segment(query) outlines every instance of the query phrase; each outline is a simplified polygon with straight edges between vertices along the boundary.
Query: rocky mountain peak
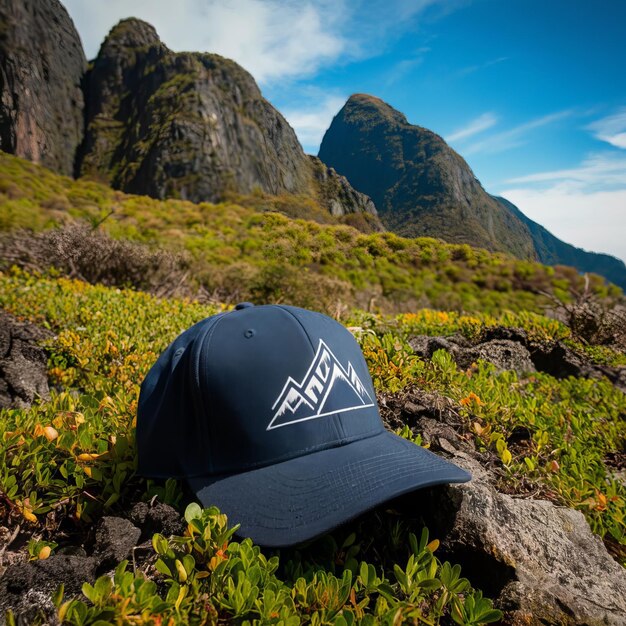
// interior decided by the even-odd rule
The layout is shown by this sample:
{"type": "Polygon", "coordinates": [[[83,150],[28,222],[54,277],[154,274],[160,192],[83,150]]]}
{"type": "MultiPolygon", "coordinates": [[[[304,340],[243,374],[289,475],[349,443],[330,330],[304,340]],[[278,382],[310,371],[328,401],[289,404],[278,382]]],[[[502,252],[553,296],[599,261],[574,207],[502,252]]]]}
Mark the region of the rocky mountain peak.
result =
{"type": "Polygon", "coordinates": [[[382,123],[389,123],[403,125],[409,124],[405,115],[395,109],[381,99],[371,95],[362,93],[358,93],[350,96],[343,108],[341,113],[346,121],[361,122],[369,121],[375,124],[382,123]]]}
{"type": "Polygon", "coordinates": [[[138,18],[131,17],[120,20],[116,25],[111,28],[102,45],[100,55],[107,49],[132,48],[144,48],[154,46],[163,46],[155,28],[150,24],[138,18]]]}
{"type": "Polygon", "coordinates": [[[311,196],[332,214],[368,213],[375,218],[370,223],[376,230],[381,227],[370,199],[354,190],[333,171],[322,173],[321,168],[305,155],[295,133],[284,118],[262,95],[252,76],[235,62],[215,54],[192,52],[173,52],[162,44],[156,31],[150,24],[131,18],[120,22],[110,31],[86,77],[87,123],[85,138],[77,160],[79,174],[92,176],[124,191],[161,198],[177,197],[198,202],[223,200],[229,193],[249,194],[256,190],[275,195],[284,193],[311,196]]]}
{"type": "Polygon", "coordinates": [[[406,236],[434,236],[453,243],[462,243],[510,253],[517,257],[538,260],[549,265],[570,265],[582,272],[598,273],[624,288],[626,284],[626,267],[622,261],[608,255],[586,252],[560,240],[524,215],[519,209],[504,199],[489,195],[475,176],[467,162],[448,145],[442,137],[425,128],[409,123],[404,115],[379,98],[365,94],[353,94],[333,120],[321,144],[319,158],[347,178],[354,187],[369,195],[375,203],[384,225],[391,230],[406,236]]]}
{"type": "Polygon", "coordinates": [[[404,236],[435,236],[451,242],[468,244],[510,253],[522,258],[535,258],[531,236],[525,224],[486,193],[465,161],[437,133],[409,123],[404,115],[380,99],[366,94],[354,94],[333,120],[323,139],[319,154],[320,159],[346,177],[352,185],[372,198],[386,227],[404,236]]]}
{"type": "Polygon", "coordinates": [[[291,194],[314,200],[314,206],[336,216],[363,214],[352,221],[370,231],[383,229],[371,199],[351,188],[347,181],[306,154],[285,118],[263,97],[253,77],[238,64],[216,54],[193,52],[172,52],[161,40],[153,25],[133,17],[119,21],[106,36],[95,59],[87,64],[80,40],[70,16],[58,0],[3,0],[0,4],[0,150],[15,154],[67,175],[89,176],[124,191],[161,198],[176,197],[197,202],[222,200],[230,194],[250,194],[257,191],[273,195],[291,194]]]}

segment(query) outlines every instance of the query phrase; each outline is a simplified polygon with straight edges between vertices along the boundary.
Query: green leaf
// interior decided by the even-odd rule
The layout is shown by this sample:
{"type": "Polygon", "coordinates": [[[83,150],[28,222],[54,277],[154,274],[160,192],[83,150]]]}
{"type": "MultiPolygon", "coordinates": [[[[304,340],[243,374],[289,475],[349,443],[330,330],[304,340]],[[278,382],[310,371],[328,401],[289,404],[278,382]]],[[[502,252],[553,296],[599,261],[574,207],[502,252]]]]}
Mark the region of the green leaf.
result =
{"type": "Polygon", "coordinates": [[[173,577],[172,571],[170,569],[163,560],[159,558],[156,562],[155,565],[155,569],[162,574],[169,577],[173,577]]]}
{"type": "Polygon", "coordinates": [[[54,593],[52,597],[52,601],[57,610],[61,605],[63,601],[64,591],[64,583],[61,583],[58,587],[54,593]]]}
{"type": "Polygon", "coordinates": [[[368,586],[369,576],[369,570],[368,565],[367,563],[363,561],[360,565],[359,572],[359,576],[363,585],[366,587],[368,586]]]}
{"type": "Polygon", "coordinates": [[[189,524],[193,519],[202,518],[202,509],[198,503],[192,501],[187,507],[184,514],[185,519],[189,524]]]}
{"type": "Polygon", "coordinates": [[[491,610],[484,612],[479,615],[478,621],[481,623],[490,623],[499,621],[503,618],[503,613],[499,610],[495,609],[491,609],[491,610]]]}
{"type": "Polygon", "coordinates": [[[88,583],[84,583],[81,589],[86,598],[90,600],[94,605],[97,599],[97,595],[93,587],[88,583]]]}
{"type": "Polygon", "coordinates": [[[167,553],[169,545],[167,540],[164,536],[159,533],[153,534],[152,543],[153,548],[157,554],[161,555],[165,555],[167,553]]]}
{"type": "Polygon", "coordinates": [[[99,602],[107,599],[111,593],[113,584],[111,578],[105,575],[98,578],[94,586],[95,594],[96,592],[99,602]]]}
{"type": "Polygon", "coordinates": [[[420,581],[417,583],[418,587],[428,591],[437,589],[441,586],[441,582],[437,579],[433,578],[429,578],[420,581]]]}
{"type": "Polygon", "coordinates": [[[402,569],[398,564],[394,564],[393,568],[395,576],[402,587],[406,588],[407,584],[407,577],[405,573],[402,569]]]}

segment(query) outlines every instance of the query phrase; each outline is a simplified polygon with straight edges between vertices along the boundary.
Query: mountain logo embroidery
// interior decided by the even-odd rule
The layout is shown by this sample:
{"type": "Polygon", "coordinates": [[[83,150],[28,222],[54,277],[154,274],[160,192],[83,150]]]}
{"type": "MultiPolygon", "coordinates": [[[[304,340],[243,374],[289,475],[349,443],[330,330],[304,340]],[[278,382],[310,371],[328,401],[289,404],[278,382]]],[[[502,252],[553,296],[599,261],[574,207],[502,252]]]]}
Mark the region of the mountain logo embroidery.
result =
{"type": "Polygon", "coordinates": [[[324,341],[320,339],[315,355],[302,381],[298,382],[289,376],[272,407],[275,413],[267,428],[269,430],[337,413],[372,407],[375,404],[349,361],[346,370],[324,341]],[[333,408],[324,409],[330,405],[333,408]]]}

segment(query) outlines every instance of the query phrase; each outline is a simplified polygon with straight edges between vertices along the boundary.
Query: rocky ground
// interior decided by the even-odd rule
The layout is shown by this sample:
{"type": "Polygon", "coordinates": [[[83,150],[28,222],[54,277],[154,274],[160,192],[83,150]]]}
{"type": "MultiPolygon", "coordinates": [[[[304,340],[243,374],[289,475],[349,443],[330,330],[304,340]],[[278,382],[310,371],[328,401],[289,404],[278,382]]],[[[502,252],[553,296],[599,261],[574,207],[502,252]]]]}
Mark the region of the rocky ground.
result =
{"type": "Polygon", "coordinates": [[[460,564],[464,573],[505,612],[506,624],[624,624],[626,619],[626,570],[613,559],[598,536],[592,533],[581,512],[553,504],[545,488],[538,485],[509,485],[496,454],[476,451],[472,438],[463,433],[462,422],[449,399],[415,389],[379,398],[384,419],[393,428],[406,424],[421,435],[432,451],[446,456],[472,473],[472,481],[466,484],[441,487],[421,491],[412,498],[412,507],[418,507],[432,535],[441,539],[444,558],[460,564]]]}
{"type": "Polygon", "coordinates": [[[530,339],[524,329],[496,326],[485,328],[481,341],[473,343],[460,334],[447,337],[417,336],[410,340],[411,347],[421,356],[429,359],[436,350],[445,349],[452,355],[458,367],[466,369],[479,358],[493,363],[499,371],[512,370],[521,375],[539,371],[544,372],[558,378],[570,376],[589,378],[598,378],[605,376],[619,389],[626,392],[626,367],[612,367],[593,364],[584,356],[571,349],[563,341],[542,342],[530,339]]]}
{"type": "MultiPolygon", "coordinates": [[[[423,518],[432,536],[441,539],[440,558],[461,564],[464,574],[505,612],[504,624],[594,624],[618,625],[626,623],[626,570],[613,558],[599,537],[593,534],[581,512],[556,505],[547,487],[530,483],[511,484],[496,454],[478,450],[453,402],[446,397],[411,386],[398,393],[380,394],[378,399],[384,421],[391,430],[407,425],[435,452],[449,458],[472,473],[471,483],[426,489],[402,498],[397,505],[413,516],[423,518]]],[[[62,582],[67,597],[80,594],[82,584],[110,571],[124,558],[149,574],[155,557],[150,540],[155,531],[167,536],[184,532],[185,523],[179,511],[154,499],[150,502],[134,502],[115,516],[105,517],[81,533],[60,531],[55,552],[45,560],[28,560],[26,545],[31,533],[25,528],[0,526],[0,616],[9,608],[19,617],[18,623],[28,624],[42,610],[53,624],[57,617],[50,597],[62,582]]],[[[516,371],[521,374],[539,370],[555,375],[608,376],[619,388],[625,389],[625,369],[594,366],[560,342],[549,345],[531,341],[522,330],[509,328],[489,328],[479,343],[472,344],[462,337],[415,337],[411,341],[414,350],[428,359],[436,349],[446,348],[462,368],[481,358],[493,362],[498,368],[516,371]]],[[[4,406],[24,406],[37,395],[46,397],[45,359],[38,343],[50,333],[4,315],[0,327],[0,372],[3,378],[1,398],[4,406]]]]}

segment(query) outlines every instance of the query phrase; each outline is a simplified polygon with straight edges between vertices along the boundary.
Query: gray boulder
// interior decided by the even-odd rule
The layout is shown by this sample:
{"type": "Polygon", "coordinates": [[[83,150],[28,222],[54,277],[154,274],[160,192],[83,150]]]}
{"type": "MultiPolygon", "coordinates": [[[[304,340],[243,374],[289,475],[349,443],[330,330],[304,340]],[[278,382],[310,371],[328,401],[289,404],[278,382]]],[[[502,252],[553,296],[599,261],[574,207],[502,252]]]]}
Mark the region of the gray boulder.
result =
{"type": "Polygon", "coordinates": [[[132,523],[141,529],[141,539],[148,542],[155,533],[159,533],[166,536],[175,535],[181,535],[185,532],[186,524],[184,519],[178,511],[172,507],[166,504],[158,502],[153,504],[146,502],[139,502],[130,510],[129,518],[132,523]]]}
{"type": "Polygon", "coordinates": [[[626,367],[598,365],[592,362],[583,354],[577,352],[561,341],[540,342],[529,339],[525,331],[521,329],[496,326],[485,328],[481,340],[471,343],[461,335],[441,336],[418,335],[408,340],[415,353],[430,360],[435,351],[443,349],[449,352],[459,367],[465,369],[479,359],[495,364],[497,371],[513,370],[520,376],[538,371],[560,378],[571,376],[586,378],[607,378],[619,389],[626,393],[626,367]]]}
{"type": "Polygon", "coordinates": [[[425,358],[431,358],[435,351],[443,349],[450,353],[459,367],[466,369],[479,359],[487,361],[495,365],[498,371],[515,370],[519,375],[536,371],[529,351],[522,343],[509,339],[495,339],[472,346],[466,339],[458,335],[447,337],[416,336],[408,342],[416,353],[425,358]]]}
{"type": "Polygon", "coordinates": [[[30,323],[21,321],[4,311],[0,309],[0,408],[27,408],[37,397],[46,399],[50,396],[47,378],[47,359],[44,351],[40,346],[41,341],[53,336],[51,332],[30,323]]]}
{"type": "Polygon", "coordinates": [[[453,461],[474,473],[474,480],[467,484],[432,491],[428,508],[430,518],[425,520],[432,534],[442,539],[442,551],[461,564],[473,583],[496,598],[496,605],[506,613],[506,623],[532,625],[549,624],[626,625],[626,570],[610,556],[600,538],[591,531],[582,513],[544,500],[517,498],[499,492],[485,481],[483,468],[465,455],[458,455],[453,461]]]}
{"type": "Polygon", "coordinates": [[[495,365],[497,370],[502,371],[513,370],[519,375],[537,371],[528,349],[521,344],[510,340],[493,340],[481,344],[471,349],[466,353],[464,362],[461,358],[462,367],[469,367],[469,365],[479,359],[488,361],[495,365]],[[470,363],[466,362],[471,359],[470,363]]]}
{"type": "Polygon", "coordinates": [[[114,567],[121,561],[129,557],[133,549],[138,543],[142,532],[128,520],[123,518],[115,517],[105,517],[101,519],[96,532],[94,551],[94,557],[98,560],[99,564],[98,571],[103,572],[110,567],[114,567]]]}
{"type": "Polygon", "coordinates": [[[43,617],[45,624],[58,624],[57,613],[51,599],[60,584],[64,584],[65,597],[80,596],[83,582],[93,583],[96,576],[96,560],[90,557],[58,554],[47,559],[11,565],[0,578],[0,624],[7,610],[11,610],[18,620],[17,624],[26,624],[41,623],[43,617]]]}

